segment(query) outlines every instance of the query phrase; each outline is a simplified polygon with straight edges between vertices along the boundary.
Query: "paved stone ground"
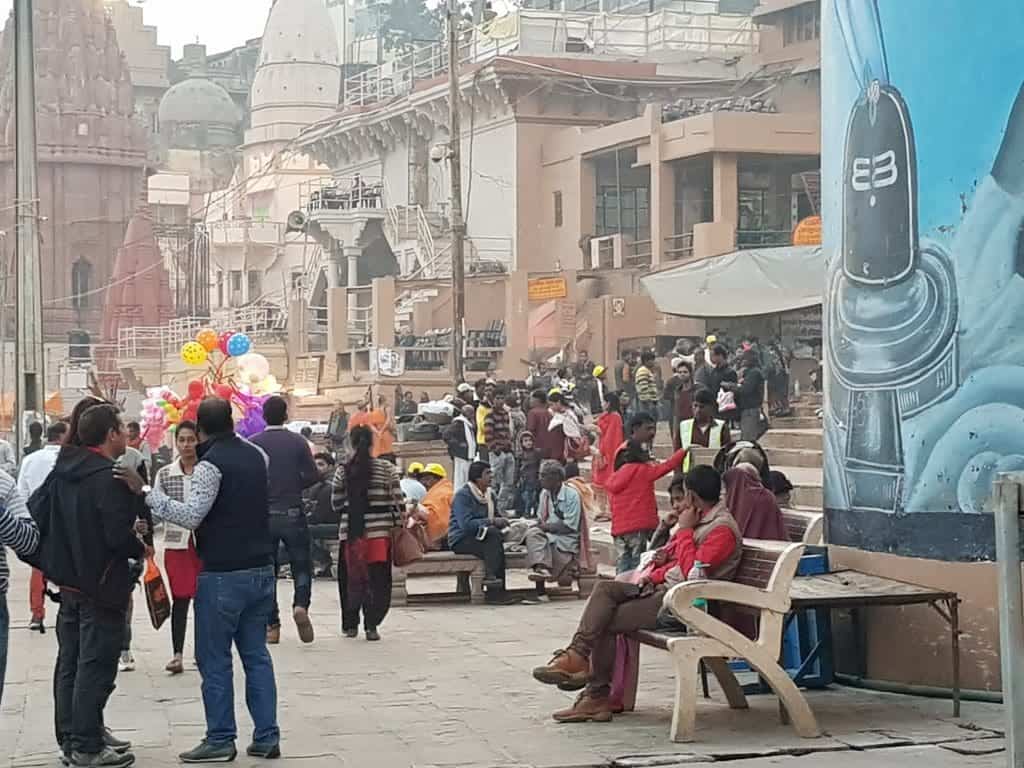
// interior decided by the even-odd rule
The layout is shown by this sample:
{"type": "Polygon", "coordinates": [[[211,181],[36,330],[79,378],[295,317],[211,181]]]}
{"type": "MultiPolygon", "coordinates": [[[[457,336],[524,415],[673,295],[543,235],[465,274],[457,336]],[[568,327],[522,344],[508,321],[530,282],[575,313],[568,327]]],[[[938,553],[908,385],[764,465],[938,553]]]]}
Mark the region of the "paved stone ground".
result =
{"type": "MultiPolygon", "coordinates": [[[[810,694],[812,706],[829,736],[807,742],[779,723],[773,697],[753,697],[751,711],[731,712],[717,695],[699,705],[699,743],[675,746],[668,739],[674,681],[666,654],[648,650],[642,666],[642,688],[636,713],[620,716],[612,724],[558,725],[548,714],[569,702],[570,696],[535,683],[528,673],[569,637],[582,605],[574,600],[500,608],[454,605],[419,606],[394,610],[383,627],[384,642],[374,644],[339,637],[335,585],[320,580],[315,584],[313,616],[319,639],[311,646],[300,646],[293,626],[285,627],[282,644],[273,649],[279,689],[284,755],[280,768],[454,766],[564,768],[615,765],[625,768],[648,768],[728,759],[745,768],[796,763],[798,754],[825,752],[832,765],[856,767],[889,764],[991,768],[1003,764],[1001,707],[966,703],[962,720],[952,720],[949,702],[883,695],[839,688],[810,694]]],[[[157,634],[138,610],[135,623],[137,671],[120,675],[107,720],[121,736],[134,740],[139,766],[173,766],[177,752],[192,746],[204,733],[198,674],[190,664],[187,674],[171,679],[162,671],[170,652],[169,627],[157,634]]],[[[27,632],[26,570],[17,566],[9,600],[12,614],[11,653],[0,725],[0,766],[57,766],[52,736],[51,674],[56,647],[52,630],[43,636],[27,632]]],[[[238,676],[238,713],[243,748],[250,728],[238,676]]],[[[288,600],[291,584],[282,581],[280,594],[288,600]]],[[[239,765],[259,765],[259,761],[240,756],[239,765]]]]}

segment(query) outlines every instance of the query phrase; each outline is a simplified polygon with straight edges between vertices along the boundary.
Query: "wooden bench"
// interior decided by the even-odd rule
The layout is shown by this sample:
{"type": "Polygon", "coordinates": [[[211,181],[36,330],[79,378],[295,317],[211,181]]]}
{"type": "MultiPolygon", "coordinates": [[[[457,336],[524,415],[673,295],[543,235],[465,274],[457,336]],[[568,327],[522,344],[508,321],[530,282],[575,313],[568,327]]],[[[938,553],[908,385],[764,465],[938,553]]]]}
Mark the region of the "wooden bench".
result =
{"type": "MultiPolygon", "coordinates": [[[[744,540],[740,566],[734,581],[702,580],[682,583],[672,588],[665,597],[665,604],[688,629],[686,634],[643,629],[630,637],[636,642],[670,652],[675,667],[677,687],[670,736],[673,741],[693,741],[695,733],[697,686],[702,663],[715,675],[732,709],[748,708],[745,695],[729,666],[729,659],[742,658],[768,683],[779,698],[782,722],[790,721],[799,735],[806,738],[818,737],[821,732],[806,699],[779,663],[784,618],[790,609],[790,589],[804,548],[803,544],[744,540]],[[758,618],[758,637],[753,641],[693,603],[699,598],[712,603],[729,603],[753,612],[758,618]]],[[[628,665],[622,699],[626,710],[634,709],[639,668],[637,647],[637,661],[628,665]]]]}
{"type": "MultiPolygon", "coordinates": [[[[448,551],[426,553],[422,559],[403,569],[393,568],[392,603],[396,605],[408,604],[410,599],[428,601],[449,600],[483,602],[484,598],[483,584],[485,573],[482,559],[469,555],[461,555],[448,551]],[[407,588],[407,579],[411,576],[450,576],[456,576],[456,589],[454,593],[437,593],[409,595],[407,588]]],[[[580,573],[577,578],[577,596],[582,599],[589,596],[597,579],[596,571],[580,573]]],[[[517,549],[512,551],[506,550],[506,570],[527,568],[525,550],[517,549]]],[[[557,590],[547,587],[546,594],[561,595],[565,590],[557,590]]],[[[538,585],[537,590],[544,591],[544,585],[538,585]]]]}

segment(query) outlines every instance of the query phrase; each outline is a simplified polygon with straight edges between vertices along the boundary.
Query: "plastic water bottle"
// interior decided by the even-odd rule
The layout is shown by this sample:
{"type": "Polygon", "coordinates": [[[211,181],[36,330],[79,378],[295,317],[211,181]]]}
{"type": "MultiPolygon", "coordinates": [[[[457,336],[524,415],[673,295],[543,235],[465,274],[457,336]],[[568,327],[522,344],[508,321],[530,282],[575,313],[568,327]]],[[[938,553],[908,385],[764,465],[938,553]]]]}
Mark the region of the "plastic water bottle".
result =
{"type": "MultiPolygon", "coordinates": [[[[687,577],[688,581],[702,580],[707,578],[706,569],[706,565],[700,561],[695,561],[687,577]]],[[[707,600],[704,598],[695,598],[692,605],[696,608],[707,611],[707,600]]]]}

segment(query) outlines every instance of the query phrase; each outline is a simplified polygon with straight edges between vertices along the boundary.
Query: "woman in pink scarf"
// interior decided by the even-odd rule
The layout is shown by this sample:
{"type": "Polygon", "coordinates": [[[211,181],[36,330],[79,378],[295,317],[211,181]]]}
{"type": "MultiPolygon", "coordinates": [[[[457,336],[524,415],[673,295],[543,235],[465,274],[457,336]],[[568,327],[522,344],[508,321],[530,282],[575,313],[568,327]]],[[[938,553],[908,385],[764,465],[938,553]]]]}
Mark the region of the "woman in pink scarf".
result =
{"type": "Polygon", "coordinates": [[[785,541],[786,535],[781,513],[775,495],[762,484],[756,467],[749,463],[741,463],[724,473],[727,506],[745,538],[785,541]]]}

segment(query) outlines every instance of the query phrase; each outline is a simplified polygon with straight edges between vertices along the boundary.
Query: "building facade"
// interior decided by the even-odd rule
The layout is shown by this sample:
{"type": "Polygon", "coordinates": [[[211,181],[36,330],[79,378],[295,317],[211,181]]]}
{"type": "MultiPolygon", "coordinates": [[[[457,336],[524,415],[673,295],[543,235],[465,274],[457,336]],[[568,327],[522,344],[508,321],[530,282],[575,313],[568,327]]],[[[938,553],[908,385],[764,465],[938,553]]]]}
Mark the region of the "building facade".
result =
{"type": "MultiPolygon", "coordinates": [[[[68,343],[85,350],[99,338],[106,285],[113,279],[115,256],[123,244],[126,227],[137,207],[144,202],[148,139],[146,125],[136,117],[130,72],[102,0],[41,0],[35,3],[33,18],[36,49],[36,76],[39,204],[41,239],[43,322],[45,337],[54,352],[46,357],[51,369],[67,356],[68,343]]],[[[14,200],[14,172],[13,57],[13,20],[8,20],[0,52],[0,184],[5,200],[14,200]]],[[[0,231],[14,233],[13,205],[0,210],[0,231]]]]}

